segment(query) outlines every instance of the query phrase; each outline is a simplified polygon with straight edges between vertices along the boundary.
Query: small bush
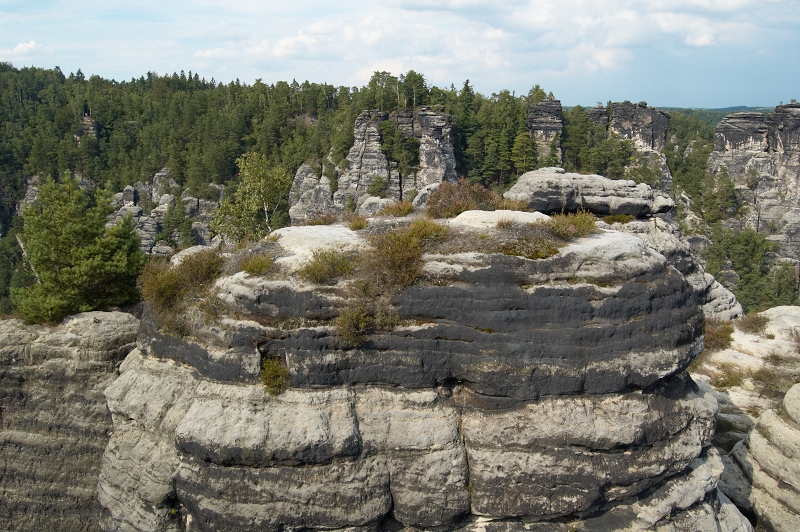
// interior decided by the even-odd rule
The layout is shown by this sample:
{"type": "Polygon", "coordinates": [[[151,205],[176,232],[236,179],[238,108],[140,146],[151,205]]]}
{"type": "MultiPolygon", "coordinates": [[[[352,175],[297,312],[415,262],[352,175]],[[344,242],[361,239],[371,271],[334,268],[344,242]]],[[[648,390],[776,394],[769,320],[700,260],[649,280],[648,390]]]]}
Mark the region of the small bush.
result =
{"type": "Polygon", "coordinates": [[[240,266],[243,271],[253,276],[262,276],[267,274],[271,269],[273,265],[272,257],[266,254],[260,254],[256,255],[251,255],[241,260],[240,266]]]}
{"type": "Polygon", "coordinates": [[[352,253],[348,251],[333,249],[317,249],[312,252],[312,258],[298,272],[301,277],[316,284],[335,284],[338,279],[348,274],[353,270],[354,264],[352,253]]]}
{"type": "Polygon", "coordinates": [[[324,214],[318,214],[306,220],[305,225],[309,226],[326,225],[330,225],[338,221],[338,219],[335,215],[328,213],[324,214]]]}
{"type": "Polygon", "coordinates": [[[555,235],[563,240],[568,241],[575,238],[584,237],[594,232],[596,219],[590,212],[581,209],[577,213],[563,214],[556,214],[551,217],[550,225],[555,235]]]}
{"type": "Polygon", "coordinates": [[[478,184],[470,185],[467,180],[462,179],[457,183],[443,182],[429,197],[427,203],[427,216],[433,218],[452,218],[466,211],[479,209],[486,210],[494,210],[494,205],[499,202],[499,196],[478,184]]]}
{"type": "Polygon", "coordinates": [[[616,223],[626,224],[634,220],[633,216],[625,214],[618,214],[614,215],[610,215],[603,217],[603,221],[610,225],[616,223]]]}
{"type": "Polygon", "coordinates": [[[736,326],[740,331],[751,334],[759,334],[763,332],[769,320],[766,316],[761,315],[756,312],[748,312],[737,321],[736,326]]]}
{"type": "Polygon", "coordinates": [[[493,204],[494,210],[508,210],[528,212],[528,204],[521,200],[510,199],[498,196],[498,198],[493,204]]]}
{"type": "Polygon", "coordinates": [[[725,389],[737,386],[741,386],[745,377],[744,373],[732,364],[725,363],[718,366],[718,374],[711,378],[711,384],[716,388],[721,389],[725,389]]]}
{"type": "Polygon", "coordinates": [[[496,224],[496,228],[502,230],[509,229],[513,227],[514,225],[514,221],[510,219],[506,218],[501,218],[497,220],[496,224]]]}
{"type": "Polygon", "coordinates": [[[373,323],[372,310],[365,305],[361,304],[351,304],[341,309],[339,315],[335,320],[336,336],[350,346],[361,346],[363,336],[364,336],[372,331],[373,323]]]}
{"type": "Polygon", "coordinates": [[[271,395],[277,395],[281,393],[288,387],[290,374],[288,370],[279,360],[272,358],[264,358],[262,361],[260,377],[262,383],[271,395]]]}
{"type": "Polygon", "coordinates": [[[367,192],[370,196],[376,196],[381,198],[385,198],[388,194],[389,190],[389,183],[382,177],[378,175],[374,175],[372,181],[368,187],[367,192]]]}
{"type": "Polygon", "coordinates": [[[403,201],[399,202],[396,202],[386,206],[377,214],[382,215],[397,217],[403,217],[409,215],[413,210],[413,206],[411,202],[407,201],[403,201]]]}
{"type": "Polygon", "coordinates": [[[442,240],[447,237],[449,233],[449,229],[447,226],[425,219],[413,221],[406,230],[412,236],[419,239],[424,243],[442,240]]]}
{"type": "Polygon", "coordinates": [[[380,285],[391,287],[403,287],[409,285],[418,277],[421,271],[422,241],[409,230],[399,230],[373,236],[371,242],[375,249],[369,256],[366,262],[367,273],[372,275],[380,285]]]}
{"type": "Polygon", "coordinates": [[[711,351],[717,351],[726,349],[730,347],[732,340],[731,335],[735,331],[730,321],[725,321],[712,318],[705,321],[705,349],[711,351]]]}
{"type": "Polygon", "coordinates": [[[204,297],[222,271],[223,259],[217,250],[204,250],[186,257],[180,264],[173,266],[166,260],[152,259],[145,267],[137,282],[141,294],[151,305],[157,314],[164,329],[183,337],[189,333],[189,327],[185,310],[195,305],[198,299],[204,297]]]}
{"type": "Polygon", "coordinates": [[[414,199],[418,196],[419,192],[418,190],[414,189],[412,189],[412,190],[408,192],[406,200],[411,203],[413,204],[414,199]]]}
{"type": "Polygon", "coordinates": [[[345,219],[349,224],[349,228],[354,231],[360,230],[366,228],[368,225],[368,221],[366,217],[358,215],[352,214],[345,219]]]}

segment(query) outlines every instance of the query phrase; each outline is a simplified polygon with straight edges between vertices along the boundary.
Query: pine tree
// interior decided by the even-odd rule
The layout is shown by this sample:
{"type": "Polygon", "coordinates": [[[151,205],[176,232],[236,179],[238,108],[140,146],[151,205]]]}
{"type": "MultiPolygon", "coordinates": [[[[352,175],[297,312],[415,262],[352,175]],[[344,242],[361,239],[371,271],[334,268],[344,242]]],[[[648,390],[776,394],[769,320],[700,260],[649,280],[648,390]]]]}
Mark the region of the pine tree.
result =
{"type": "Polygon", "coordinates": [[[24,230],[22,238],[26,257],[38,280],[31,287],[12,290],[12,298],[22,316],[29,322],[57,322],[70,314],[129,304],[138,300],[135,282],[145,259],[139,248],[139,237],[130,218],[122,219],[112,226],[106,227],[107,217],[112,211],[108,194],[102,191],[90,194],[80,189],[76,179],[68,175],[60,184],[50,180],[40,188],[37,200],[23,210],[24,230]]]}

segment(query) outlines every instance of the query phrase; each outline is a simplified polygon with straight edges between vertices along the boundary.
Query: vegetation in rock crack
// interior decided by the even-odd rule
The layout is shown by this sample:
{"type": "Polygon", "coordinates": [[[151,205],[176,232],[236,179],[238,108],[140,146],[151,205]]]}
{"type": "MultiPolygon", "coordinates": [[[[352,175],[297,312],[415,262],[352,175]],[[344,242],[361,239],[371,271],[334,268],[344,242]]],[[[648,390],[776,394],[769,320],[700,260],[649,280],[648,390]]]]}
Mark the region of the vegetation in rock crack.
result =
{"type": "Polygon", "coordinates": [[[77,180],[68,175],[61,183],[50,180],[40,188],[37,199],[23,211],[25,222],[21,239],[24,243],[24,251],[35,278],[33,284],[13,289],[11,296],[20,315],[28,322],[58,322],[69,314],[124,305],[137,301],[136,279],[145,260],[143,253],[139,249],[139,238],[129,216],[106,228],[107,216],[112,212],[108,194],[101,190],[87,192],[80,189],[77,180]]]}
{"type": "Polygon", "coordinates": [[[288,388],[290,375],[288,368],[279,360],[272,358],[263,358],[261,365],[260,380],[268,392],[272,395],[278,395],[288,388]]]}
{"type": "Polygon", "coordinates": [[[169,261],[155,258],[150,260],[143,270],[138,281],[139,288],[143,296],[150,304],[158,316],[160,325],[167,331],[182,337],[189,333],[191,316],[188,310],[207,297],[209,291],[222,270],[224,260],[216,249],[199,251],[184,258],[178,265],[172,266],[169,261]]]}
{"type": "Polygon", "coordinates": [[[716,368],[715,372],[710,381],[713,386],[718,389],[728,389],[735,386],[741,386],[746,376],[742,370],[733,364],[727,363],[722,363],[716,368]]]}
{"type": "Polygon", "coordinates": [[[366,217],[351,213],[345,217],[345,222],[347,222],[348,226],[351,230],[356,231],[366,228],[369,224],[369,223],[366,217]]]}
{"type": "Polygon", "coordinates": [[[298,274],[304,279],[316,284],[335,284],[340,278],[349,274],[354,269],[354,253],[349,250],[344,250],[331,248],[327,249],[322,249],[312,250],[312,257],[302,268],[298,270],[298,274]]]}
{"type": "Polygon", "coordinates": [[[618,223],[625,224],[630,222],[634,220],[633,216],[625,214],[616,214],[614,215],[609,215],[602,218],[605,223],[611,224],[618,223]]]}
{"type": "Polygon", "coordinates": [[[375,196],[381,198],[386,198],[388,194],[389,190],[389,184],[382,176],[376,175],[372,179],[368,187],[367,192],[370,196],[375,196]]]}
{"type": "Polygon", "coordinates": [[[413,206],[411,202],[403,200],[405,201],[397,202],[393,203],[383,208],[378,214],[381,215],[397,217],[404,217],[410,214],[413,210],[413,206]]]}
{"type": "Polygon", "coordinates": [[[705,349],[709,351],[717,351],[726,349],[730,347],[734,330],[733,326],[730,321],[708,318],[705,323],[705,349]]]}
{"type": "Polygon", "coordinates": [[[562,240],[569,241],[575,238],[584,237],[594,232],[596,219],[594,215],[584,209],[580,209],[577,213],[557,214],[552,215],[549,225],[554,235],[562,240]]]}
{"type": "Polygon", "coordinates": [[[323,214],[318,214],[311,217],[305,221],[304,225],[310,226],[327,225],[331,225],[337,222],[338,220],[337,216],[333,214],[329,213],[323,214]]]}
{"type": "Polygon", "coordinates": [[[759,334],[763,332],[769,321],[767,317],[755,312],[749,312],[736,321],[736,328],[744,332],[751,334],[759,334]]]}
{"type": "Polygon", "coordinates": [[[463,212],[471,210],[487,210],[491,211],[502,209],[527,211],[527,205],[523,202],[516,200],[510,200],[505,198],[477,183],[471,184],[464,178],[455,183],[443,182],[430,195],[427,202],[427,216],[431,218],[451,218],[457,216],[463,212]]]}
{"type": "Polygon", "coordinates": [[[240,261],[240,266],[243,271],[253,276],[263,276],[270,272],[273,266],[273,261],[271,256],[265,253],[255,254],[247,256],[240,261]]]}

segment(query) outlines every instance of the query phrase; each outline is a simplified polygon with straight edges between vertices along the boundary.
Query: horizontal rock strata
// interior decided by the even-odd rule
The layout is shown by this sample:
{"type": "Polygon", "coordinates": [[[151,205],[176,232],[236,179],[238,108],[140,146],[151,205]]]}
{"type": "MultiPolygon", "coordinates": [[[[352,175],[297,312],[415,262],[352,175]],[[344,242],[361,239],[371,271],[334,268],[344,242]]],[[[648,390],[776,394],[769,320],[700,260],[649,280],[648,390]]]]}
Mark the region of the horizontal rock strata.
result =
{"type": "MultiPolygon", "coordinates": [[[[101,524],[104,530],[381,529],[404,526],[447,530],[690,529],[700,523],[719,525],[721,530],[748,529],[731,504],[717,493],[716,484],[722,469],[718,455],[710,447],[717,401],[698,390],[684,370],[702,346],[700,306],[691,283],[660,254],[633,235],[606,230],[571,243],[554,256],[534,261],[514,256],[474,253],[423,255],[423,280],[396,293],[389,304],[402,321],[398,327],[366,336],[360,346],[342,346],[331,325],[344,300],[347,282],[331,287],[312,286],[292,275],[309,247],[300,234],[316,228],[292,228],[278,241],[285,280],[266,280],[240,273],[218,280],[218,294],[236,313],[179,340],[160,333],[152,313],[144,318],[137,350],[130,354],[106,393],[115,428],[103,461],[97,496],[108,512],[101,524]],[[256,380],[259,359],[281,360],[289,370],[290,389],[273,396],[256,380]]],[[[332,226],[344,248],[364,246],[347,228],[332,226]]]]}
{"type": "Polygon", "coordinates": [[[139,320],[129,314],[92,312],[71,317],[57,327],[29,326],[16,319],[0,320],[0,471],[0,529],[19,531],[95,531],[102,509],[95,496],[98,475],[111,424],[103,391],[116,377],[116,366],[135,346],[139,320]]]}

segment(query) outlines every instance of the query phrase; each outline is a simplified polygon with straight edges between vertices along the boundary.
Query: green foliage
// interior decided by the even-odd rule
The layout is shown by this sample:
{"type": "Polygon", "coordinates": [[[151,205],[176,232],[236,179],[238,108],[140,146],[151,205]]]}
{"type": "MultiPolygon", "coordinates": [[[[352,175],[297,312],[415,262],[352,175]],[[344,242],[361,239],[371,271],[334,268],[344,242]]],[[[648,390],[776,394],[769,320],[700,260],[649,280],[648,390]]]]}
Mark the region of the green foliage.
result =
{"type": "Polygon", "coordinates": [[[777,244],[769,242],[764,234],[758,233],[749,228],[737,233],[723,228],[717,224],[712,227],[712,244],[706,252],[707,271],[713,275],[718,276],[723,265],[730,262],[741,280],[733,291],[746,311],[761,311],[773,306],[798,304],[797,274],[791,264],[781,263],[770,266],[767,262],[767,253],[777,251],[777,244]]]}
{"type": "MultiPolygon", "coordinates": [[[[391,120],[386,120],[381,123],[380,129],[382,142],[381,146],[381,150],[386,156],[389,161],[397,163],[398,172],[402,175],[410,175],[419,165],[419,149],[420,141],[415,137],[405,138],[395,122],[391,120]]],[[[385,197],[378,194],[370,194],[385,197]]]]}
{"type": "Polygon", "coordinates": [[[157,240],[163,240],[169,242],[174,246],[178,246],[186,248],[195,245],[195,239],[193,234],[191,220],[185,215],[185,203],[183,198],[178,197],[175,203],[169,206],[162,222],[162,230],[156,237],[157,240]],[[173,233],[177,231],[178,235],[177,242],[173,237],[173,233]]]}
{"type": "Polygon", "coordinates": [[[203,299],[222,271],[223,259],[217,250],[210,249],[196,252],[186,257],[176,266],[171,266],[168,260],[153,258],[146,264],[137,282],[141,294],[158,315],[161,326],[167,331],[184,337],[189,331],[187,309],[194,307],[203,299]]]}
{"type": "Polygon", "coordinates": [[[22,234],[23,219],[18,217],[13,220],[13,224],[9,231],[0,241],[0,314],[8,314],[12,312],[14,307],[10,294],[11,290],[30,286],[35,282],[35,278],[28,264],[23,261],[22,252],[17,240],[18,236],[22,234]]]}
{"type": "Polygon", "coordinates": [[[271,232],[279,208],[288,201],[288,194],[292,181],[292,175],[280,166],[269,166],[267,159],[264,155],[250,152],[236,160],[240,170],[240,181],[233,198],[226,196],[215,213],[211,225],[213,231],[224,234],[238,242],[247,237],[259,238],[271,232]]]}
{"type": "Polygon", "coordinates": [[[248,274],[254,276],[262,276],[267,274],[272,269],[273,263],[272,257],[267,254],[254,254],[246,257],[241,260],[240,265],[241,269],[248,274]]]}
{"type": "Polygon", "coordinates": [[[284,391],[289,385],[290,374],[285,365],[275,358],[263,358],[261,366],[260,378],[267,391],[272,395],[278,395],[284,391]]]}
{"type": "Polygon", "coordinates": [[[125,305],[139,300],[134,283],[144,262],[144,255],[138,248],[140,240],[129,217],[108,228],[105,227],[106,217],[111,211],[108,194],[101,191],[91,194],[81,191],[74,177],[68,176],[60,184],[50,180],[40,188],[37,200],[23,211],[25,222],[23,238],[27,259],[38,280],[31,287],[12,289],[12,298],[20,314],[29,322],[56,322],[73,313],[125,305]]]}
{"type": "Polygon", "coordinates": [[[625,214],[617,214],[615,215],[610,215],[603,217],[603,221],[609,224],[619,223],[624,224],[628,223],[634,220],[633,216],[625,214]]]}
{"type": "Polygon", "coordinates": [[[335,284],[340,278],[345,276],[353,270],[354,266],[354,260],[353,253],[345,250],[331,249],[317,249],[312,252],[312,257],[298,272],[301,277],[316,284],[335,284]]]}
{"type": "Polygon", "coordinates": [[[564,167],[567,171],[572,171],[582,173],[595,173],[613,179],[625,178],[625,169],[635,161],[636,151],[632,140],[623,139],[615,133],[609,133],[604,126],[594,124],[583,107],[575,106],[564,114],[564,127],[561,146],[563,151],[564,167]]]}
{"type": "Polygon", "coordinates": [[[382,176],[374,175],[368,187],[367,192],[370,196],[373,196],[382,198],[386,198],[388,194],[389,190],[389,184],[382,176]]]}
{"type": "Polygon", "coordinates": [[[566,241],[581,237],[585,237],[593,232],[595,228],[596,217],[588,211],[581,209],[577,213],[561,214],[552,215],[549,224],[553,233],[556,237],[566,241]]]}
{"type": "MultiPolygon", "coordinates": [[[[664,152],[667,157],[667,162],[673,177],[673,181],[678,188],[684,191],[692,198],[701,198],[704,187],[707,188],[707,174],[706,170],[709,156],[713,148],[714,130],[712,126],[694,116],[681,112],[672,112],[664,152]]],[[[702,206],[698,202],[694,206],[698,214],[702,215],[702,206]]]]}

